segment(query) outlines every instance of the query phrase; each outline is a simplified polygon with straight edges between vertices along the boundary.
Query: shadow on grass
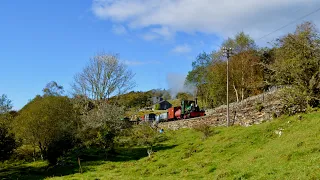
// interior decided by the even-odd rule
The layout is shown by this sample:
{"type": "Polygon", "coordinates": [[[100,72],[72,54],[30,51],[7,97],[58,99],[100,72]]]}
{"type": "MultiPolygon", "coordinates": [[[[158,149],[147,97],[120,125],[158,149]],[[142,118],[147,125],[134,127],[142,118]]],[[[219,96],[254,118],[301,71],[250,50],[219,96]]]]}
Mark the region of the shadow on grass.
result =
{"type": "MultiPolygon", "coordinates": [[[[92,166],[95,166],[103,164],[109,161],[114,162],[122,162],[136,160],[143,158],[148,156],[146,148],[117,148],[114,152],[106,154],[104,150],[98,149],[86,149],[76,150],[70,153],[69,156],[65,157],[62,161],[64,165],[48,166],[44,163],[37,167],[35,167],[29,164],[21,164],[15,165],[9,164],[3,167],[0,166],[0,178],[5,180],[10,179],[43,179],[47,177],[56,177],[69,175],[79,173],[78,158],[80,156],[83,172],[90,171],[92,166]]],[[[174,148],[176,146],[166,146],[160,145],[153,148],[155,152],[174,148]]]]}
{"type": "Polygon", "coordinates": [[[43,179],[47,177],[59,176],[63,176],[76,173],[77,171],[74,166],[61,166],[53,167],[51,168],[45,165],[40,167],[35,167],[29,166],[25,164],[23,164],[16,166],[12,166],[6,167],[0,170],[0,179],[6,180],[7,179],[16,179],[14,180],[21,179],[33,179],[43,179]]]}

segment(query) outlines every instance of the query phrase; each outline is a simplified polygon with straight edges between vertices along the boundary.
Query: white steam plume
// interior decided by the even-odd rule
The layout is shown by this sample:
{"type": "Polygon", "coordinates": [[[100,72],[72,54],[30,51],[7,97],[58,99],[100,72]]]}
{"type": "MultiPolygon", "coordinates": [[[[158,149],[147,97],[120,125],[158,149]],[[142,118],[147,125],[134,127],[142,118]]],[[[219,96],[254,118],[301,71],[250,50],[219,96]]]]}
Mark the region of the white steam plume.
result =
{"type": "Polygon", "coordinates": [[[173,99],[175,99],[176,95],[180,92],[184,92],[192,94],[194,97],[196,94],[196,87],[191,85],[186,86],[185,83],[186,75],[182,74],[174,73],[168,73],[167,76],[167,83],[170,94],[173,99]]]}

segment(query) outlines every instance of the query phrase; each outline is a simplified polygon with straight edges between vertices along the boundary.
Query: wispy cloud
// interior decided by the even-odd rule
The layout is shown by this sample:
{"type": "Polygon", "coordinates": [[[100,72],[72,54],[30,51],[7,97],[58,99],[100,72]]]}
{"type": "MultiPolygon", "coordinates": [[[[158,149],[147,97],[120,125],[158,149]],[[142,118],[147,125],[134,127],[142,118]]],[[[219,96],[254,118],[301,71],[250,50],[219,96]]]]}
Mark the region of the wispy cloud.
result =
{"type": "Polygon", "coordinates": [[[157,64],[161,64],[161,62],[159,61],[154,60],[146,61],[132,61],[126,60],[122,62],[125,62],[123,63],[129,66],[137,66],[144,65],[157,64]]]}
{"type": "Polygon", "coordinates": [[[123,35],[127,34],[127,32],[126,28],[122,25],[113,25],[112,30],[112,32],[118,35],[123,35]]]}
{"type": "Polygon", "coordinates": [[[159,38],[159,35],[154,34],[150,33],[145,33],[147,34],[143,34],[142,37],[143,39],[147,41],[151,41],[159,38]]]}
{"type": "Polygon", "coordinates": [[[187,44],[182,44],[184,45],[179,45],[173,48],[172,51],[172,52],[177,53],[186,53],[191,52],[191,47],[187,44]]]}
{"type": "Polygon", "coordinates": [[[142,38],[145,40],[149,41],[157,39],[164,39],[168,40],[172,38],[174,36],[174,32],[169,29],[170,28],[165,27],[161,27],[159,28],[152,28],[148,29],[148,32],[142,35],[142,38]]]}
{"type": "Polygon", "coordinates": [[[155,34],[159,35],[160,37],[164,37],[166,39],[171,39],[174,33],[174,32],[167,27],[162,27],[158,28],[153,28],[149,30],[155,34]]]}

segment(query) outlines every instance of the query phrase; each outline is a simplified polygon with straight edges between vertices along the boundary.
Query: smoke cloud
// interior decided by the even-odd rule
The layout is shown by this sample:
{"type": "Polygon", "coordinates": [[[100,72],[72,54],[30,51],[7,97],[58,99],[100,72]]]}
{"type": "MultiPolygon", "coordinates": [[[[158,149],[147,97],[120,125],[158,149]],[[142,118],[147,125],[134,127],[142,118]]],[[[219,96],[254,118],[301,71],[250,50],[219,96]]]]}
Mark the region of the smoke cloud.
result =
{"type": "Polygon", "coordinates": [[[168,73],[167,76],[167,83],[170,94],[173,99],[174,99],[179,92],[184,92],[192,94],[194,97],[196,94],[196,87],[191,85],[186,86],[185,83],[186,75],[182,74],[174,73],[168,73]]]}

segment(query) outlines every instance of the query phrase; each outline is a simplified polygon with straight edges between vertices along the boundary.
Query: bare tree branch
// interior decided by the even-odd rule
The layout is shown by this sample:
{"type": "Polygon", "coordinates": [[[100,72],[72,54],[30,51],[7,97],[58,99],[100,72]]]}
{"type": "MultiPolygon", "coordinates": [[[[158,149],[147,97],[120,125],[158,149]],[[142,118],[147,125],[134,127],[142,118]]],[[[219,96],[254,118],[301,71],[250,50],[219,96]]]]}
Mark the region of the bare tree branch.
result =
{"type": "Polygon", "coordinates": [[[104,53],[99,53],[90,60],[89,64],[85,67],[81,73],[77,74],[74,78],[74,83],[72,86],[75,94],[80,94],[93,99],[98,100],[109,100],[110,96],[122,94],[135,87],[135,83],[133,80],[134,74],[127,67],[124,63],[120,62],[118,56],[104,53]]]}

